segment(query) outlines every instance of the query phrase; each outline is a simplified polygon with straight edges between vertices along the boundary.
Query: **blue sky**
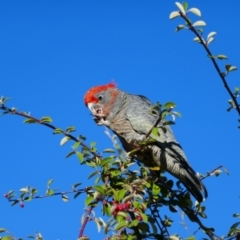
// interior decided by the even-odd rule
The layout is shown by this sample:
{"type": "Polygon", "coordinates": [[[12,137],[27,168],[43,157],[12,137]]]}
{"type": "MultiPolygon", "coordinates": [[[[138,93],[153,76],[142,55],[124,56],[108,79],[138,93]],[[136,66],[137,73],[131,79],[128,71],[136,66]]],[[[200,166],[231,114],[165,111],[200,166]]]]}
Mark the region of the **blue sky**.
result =
{"type": "MultiPolygon", "coordinates": [[[[96,141],[99,151],[113,145],[104,132],[104,128],[96,126],[83,103],[83,95],[90,87],[107,83],[114,79],[119,88],[131,93],[145,95],[154,102],[174,101],[182,115],[173,128],[176,137],[183,147],[190,162],[195,170],[204,173],[212,170],[222,164],[229,170],[230,175],[223,174],[219,178],[213,177],[204,180],[209,193],[206,203],[208,219],[204,220],[205,225],[215,228],[218,235],[226,234],[229,227],[234,221],[232,214],[239,211],[239,149],[240,133],[237,127],[237,113],[226,111],[229,98],[214,68],[203,49],[198,43],[192,42],[193,34],[188,31],[174,32],[175,27],[183,21],[179,19],[169,21],[169,13],[177,8],[173,1],[145,1],[141,0],[125,1],[60,1],[11,1],[0,2],[1,49],[0,62],[0,95],[13,98],[6,106],[16,107],[21,111],[31,112],[35,117],[51,116],[56,126],[64,128],[74,125],[77,129],[76,135],[81,134],[87,136],[87,142],[96,141]]],[[[55,179],[53,186],[62,190],[70,190],[70,184],[81,182],[88,187],[91,183],[87,179],[91,169],[80,165],[76,157],[65,159],[65,155],[70,151],[71,144],[60,147],[60,136],[54,136],[50,129],[37,125],[25,125],[20,117],[8,115],[0,118],[1,174],[0,195],[12,189],[17,190],[28,185],[38,188],[40,193],[44,194],[47,180],[55,179]]],[[[25,209],[18,206],[11,207],[4,197],[0,198],[1,217],[0,226],[6,228],[17,237],[25,238],[39,230],[46,239],[77,239],[81,216],[84,211],[84,195],[65,204],[59,197],[32,201],[25,204],[25,209]]],[[[239,25],[240,19],[239,10],[240,4],[238,0],[211,2],[193,0],[188,2],[191,7],[198,7],[202,12],[202,19],[206,21],[205,35],[213,30],[217,32],[216,39],[211,45],[212,54],[226,54],[230,59],[225,62],[218,62],[222,68],[226,62],[240,67],[239,50],[240,34],[239,25]]],[[[184,237],[189,236],[197,228],[189,224],[189,230],[185,230],[179,223],[181,219],[180,214],[174,214],[175,223],[170,233],[180,233],[184,237]]],[[[93,239],[103,239],[105,235],[97,233],[95,223],[89,223],[85,233],[93,239]]],[[[239,85],[239,71],[235,71],[227,78],[232,88],[239,85]]]]}

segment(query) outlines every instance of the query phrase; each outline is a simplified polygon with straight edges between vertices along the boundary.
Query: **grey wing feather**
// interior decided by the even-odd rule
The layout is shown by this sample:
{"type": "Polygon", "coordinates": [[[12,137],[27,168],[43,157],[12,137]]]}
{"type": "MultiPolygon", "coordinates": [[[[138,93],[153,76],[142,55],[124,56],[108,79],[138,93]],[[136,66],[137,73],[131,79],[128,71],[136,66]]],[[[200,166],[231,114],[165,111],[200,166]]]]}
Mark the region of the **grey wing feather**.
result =
{"type": "MultiPolygon", "coordinates": [[[[155,162],[180,180],[200,203],[203,199],[202,195],[200,191],[204,191],[205,198],[207,195],[207,191],[205,187],[198,178],[195,173],[195,172],[188,163],[185,155],[180,145],[176,140],[170,127],[165,125],[166,133],[161,127],[163,122],[159,122],[158,129],[160,135],[157,137],[153,137],[158,141],[152,146],[152,150],[154,153],[153,157],[155,162]]],[[[139,133],[140,136],[145,135],[149,132],[154,125],[158,119],[158,114],[151,114],[150,112],[153,105],[146,97],[139,95],[129,95],[130,103],[127,111],[126,112],[126,117],[131,124],[134,130],[139,133]]]]}

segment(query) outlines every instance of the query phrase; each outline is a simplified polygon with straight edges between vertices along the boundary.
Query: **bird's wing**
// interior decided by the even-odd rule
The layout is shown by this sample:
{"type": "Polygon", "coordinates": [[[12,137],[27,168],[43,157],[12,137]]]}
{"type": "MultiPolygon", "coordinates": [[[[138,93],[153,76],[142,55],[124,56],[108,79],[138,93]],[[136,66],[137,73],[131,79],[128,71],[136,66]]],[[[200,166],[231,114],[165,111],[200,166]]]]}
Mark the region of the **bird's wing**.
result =
{"type": "MultiPolygon", "coordinates": [[[[154,106],[146,97],[139,95],[131,95],[129,96],[130,102],[127,112],[126,110],[126,117],[131,124],[134,130],[138,132],[140,134],[147,135],[149,132],[153,127],[158,120],[159,116],[159,111],[158,113],[155,109],[155,114],[150,112],[154,106]]],[[[172,142],[172,141],[176,142],[176,140],[174,136],[172,131],[169,126],[165,126],[165,127],[167,131],[163,131],[161,127],[163,123],[163,121],[162,121],[158,124],[158,128],[159,136],[154,137],[157,141],[162,142],[172,142]]]]}

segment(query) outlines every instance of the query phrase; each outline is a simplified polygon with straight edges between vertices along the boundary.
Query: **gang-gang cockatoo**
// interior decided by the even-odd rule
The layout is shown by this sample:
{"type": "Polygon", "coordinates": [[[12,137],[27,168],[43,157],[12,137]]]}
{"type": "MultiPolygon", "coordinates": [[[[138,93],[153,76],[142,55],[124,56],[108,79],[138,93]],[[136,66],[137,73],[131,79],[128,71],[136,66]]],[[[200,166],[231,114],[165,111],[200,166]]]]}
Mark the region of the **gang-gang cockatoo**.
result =
{"type": "MultiPolygon", "coordinates": [[[[145,139],[147,135],[159,118],[159,113],[150,112],[152,111],[154,105],[145,97],[141,95],[133,95],[118,89],[114,83],[93,87],[85,94],[84,99],[85,104],[89,109],[94,117],[95,122],[99,125],[104,125],[112,130],[119,138],[125,150],[130,152],[140,146],[138,143],[145,139]]],[[[203,202],[203,191],[205,199],[208,196],[206,188],[196,175],[195,171],[192,168],[187,161],[187,159],[180,145],[176,140],[171,129],[168,125],[165,127],[167,131],[163,131],[161,127],[163,123],[162,119],[157,126],[159,134],[154,137],[156,141],[142,148],[141,150],[134,153],[134,157],[139,161],[150,167],[158,166],[161,170],[165,170],[174,176],[182,182],[192,195],[196,198],[198,202],[203,202]]]]}

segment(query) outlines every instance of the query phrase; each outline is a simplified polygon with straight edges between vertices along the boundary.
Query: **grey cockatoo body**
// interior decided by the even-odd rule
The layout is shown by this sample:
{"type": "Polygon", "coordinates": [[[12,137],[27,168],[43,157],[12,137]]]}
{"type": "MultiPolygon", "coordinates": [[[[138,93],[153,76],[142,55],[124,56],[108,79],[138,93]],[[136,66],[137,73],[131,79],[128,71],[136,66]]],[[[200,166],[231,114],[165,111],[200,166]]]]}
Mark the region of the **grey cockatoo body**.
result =
{"type": "MultiPolygon", "coordinates": [[[[154,106],[146,97],[139,95],[135,95],[129,94],[116,88],[114,84],[109,84],[104,86],[94,87],[87,92],[85,96],[85,104],[87,105],[94,116],[95,121],[100,125],[104,125],[111,129],[119,138],[125,150],[129,152],[135,149],[139,146],[139,142],[145,139],[147,135],[159,118],[159,113],[150,113],[154,106]]],[[[161,170],[165,170],[181,181],[195,198],[200,202],[203,200],[202,191],[204,192],[204,196],[207,197],[207,190],[196,175],[195,171],[191,168],[181,147],[176,140],[170,127],[165,125],[166,131],[161,128],[163,121],[158,124],[158,135],[154,136],[155,142],[144,147],[138,151],[136,151],[134,157],[149,167],[159,166],[161,170]]]]}

